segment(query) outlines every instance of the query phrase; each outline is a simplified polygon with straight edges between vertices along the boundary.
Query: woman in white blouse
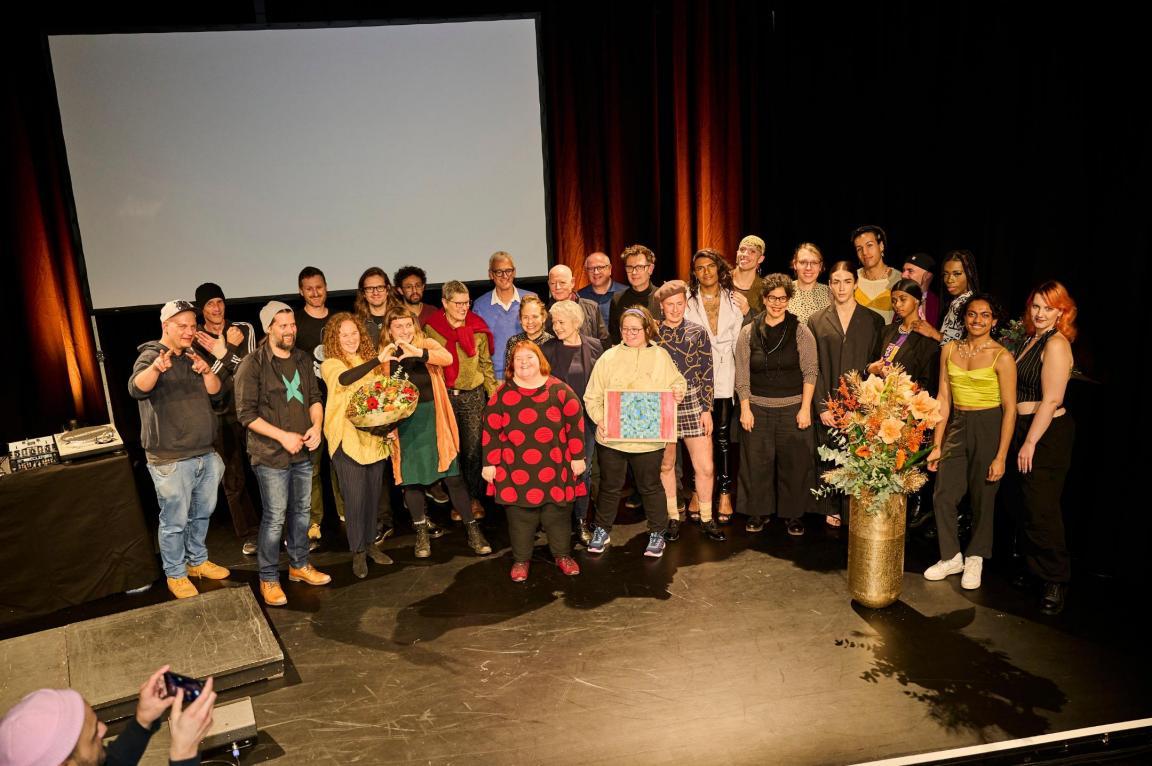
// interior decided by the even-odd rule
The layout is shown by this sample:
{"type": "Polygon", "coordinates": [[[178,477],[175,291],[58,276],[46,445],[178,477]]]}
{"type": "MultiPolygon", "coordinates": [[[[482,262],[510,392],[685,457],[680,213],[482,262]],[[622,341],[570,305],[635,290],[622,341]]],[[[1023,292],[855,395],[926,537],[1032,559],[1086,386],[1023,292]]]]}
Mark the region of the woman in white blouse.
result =
{"type": "MultiPolygon", "coordinates": [[[[719,490],[716,518],[720,524],[729,524],[733,509],[731,498],[730,439],[735,379],[735,347],[740,330],[750,312],[748,300],[733,288],[731,267],[719,252],[705,248],[693,256],[685,319],[703,326],[709,333],[713,358],[714,394],[712,416],[715,453],[719,457],[715,482],[719,490]]],[[[694,492],[688,511],[693,520],[698,520],[698,498],[694,492]]]]}

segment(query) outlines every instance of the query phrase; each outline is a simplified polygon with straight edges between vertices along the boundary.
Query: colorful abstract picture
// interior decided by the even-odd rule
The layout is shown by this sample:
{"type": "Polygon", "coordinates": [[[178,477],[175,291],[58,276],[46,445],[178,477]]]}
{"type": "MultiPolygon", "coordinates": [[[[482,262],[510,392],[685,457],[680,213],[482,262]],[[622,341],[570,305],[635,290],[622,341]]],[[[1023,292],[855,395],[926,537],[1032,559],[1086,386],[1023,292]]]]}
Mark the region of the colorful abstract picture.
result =
{"type": "Polygon", "coordinates": [[[635,391],[607,390],[606,395],[606,409],[604,427],[609,441],[671,442],[677,439],[676,421],[677,407],[673,392],[669,390],[635,391]]]}

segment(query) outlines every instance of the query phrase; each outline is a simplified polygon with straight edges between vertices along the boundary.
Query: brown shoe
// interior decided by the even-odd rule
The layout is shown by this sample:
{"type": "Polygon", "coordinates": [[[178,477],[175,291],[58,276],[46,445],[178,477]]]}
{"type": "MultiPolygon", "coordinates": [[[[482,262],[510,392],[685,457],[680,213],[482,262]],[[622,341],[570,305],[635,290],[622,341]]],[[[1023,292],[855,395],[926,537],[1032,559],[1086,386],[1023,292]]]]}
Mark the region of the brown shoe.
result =
{"type": "Polygon", "coordinates": [[[308,540],[317,540],[321,539],[321,529],[319,524],[314,523],[309,526],[307,533],[308,540]]]}
{"type": "Polygon", "coordinates": [[[189,577],[205,578],[213,580],[222,580],[230,577],[230,571],[226,568],[219,566],[207,560],[200,565],[187,567],[187,573],[189,577]]]}
{"type": "Polygon", "coordinates": [[[290,582],[303,582],[310,585],[325,585],[331,582],[331,577],[315,569],[312,565],[309,564],[304,567],[299,569],[290,567],[288,571],[290,582]]]}
{"type": "Polygon", "coordinates": [[[199,592],[186,576],[179,578],[167,578],[168,589],[178,599],[190,598],[199,595],[199,592]]]}
{"type": "Polygon", "coordinates": [[[480,501],[473,499],[471,502],[471,508],[474,519],[481,519],[485,518],[485,510],[480,501]]]}
{"type": "Polygon", "coordinates": [[[394,563],[391,557],[386,554],[373,544],[369,544],[366,548],[367,557],[375,563],[382,565],[389,565],[394,563]]]}
{"type": "Polygon", "coordinates": [[[278,581],[261,581],[260,586],[261,594],[266,604],[270,606],[282,606],[287,603],[287,599],[278,581]]]}

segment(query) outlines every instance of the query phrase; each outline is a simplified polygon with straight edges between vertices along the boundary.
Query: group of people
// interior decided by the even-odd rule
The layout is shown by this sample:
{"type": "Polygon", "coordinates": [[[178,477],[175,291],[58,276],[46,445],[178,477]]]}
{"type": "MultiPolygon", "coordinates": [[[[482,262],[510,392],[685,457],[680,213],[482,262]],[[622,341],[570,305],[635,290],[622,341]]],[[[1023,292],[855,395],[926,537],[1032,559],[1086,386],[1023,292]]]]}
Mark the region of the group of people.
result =
{"type": "Polygon", "coordinates": [[[722,543],[735,513],[754,534],[776,515],[790,536],[806,534],[805,514],[818,513],[834,528],[847,522],[844,497],[815,498],[822,467],[815,448],[834,437],[828,402],[849,370],[882,375],[897,365],[941,402],[943,418],[927,463],[936,476],[931,492],[941,556],[924,574],[930,581],[961,573],[963,588],[979,588],[983,561],[991,555],[993,506],[1001,479],[1010,473],[1019,489],[1018,524],[1028,566],[1044,582],[1042,608],[1051,614],[1063,608],[1069,567],[1059,499],[1071,454],[1073,425],[1062,404],[1072,365],[1076,305],[1060,283],[1041,284],[1027,299],[1024,342],[1012,353],[994,339],[1007,321],[997,300],[981,291],[973,255],[951,250],[940,263],[944,302],[932,291],[938,264],[926,253],[911,254],[900,271],[886,264],[887,237],[879,226],[863,226],[850,235],[857,262],[825,263],[820,247],[804,242],[792,253],[792,275],[760,272],[766,244],[751,234],[738,243],[734,266],[716,249],[695,252],[687,279],[654,283],[656,256],[644,245],[629,246],[618,256],[627,284],[613,281],[610,256],[593,252],[583,262],[588,284],[577,291],[570,267],[552,267],[546,297],[519,288],[512,255],[493,253],[488,272],[494,288],[473,300],[465,283],[446,282],[439,307],[422,302],[427,279],[421,268],[367,269],[358,282],[354,312],[329,311],[324,273],[309,266],[298,277],[302,308],[271,300],[260,312],[262,342],[251,325],[226,321],[223,290],[210,282],[197,288],[195,304],[173,300],[161,309],[162,338],[142,345],[128,389],[140,404],[143,443],[160,506],[160,548],[169,587],[178,598],[197,594],[189,577],[225,578],[230,572],[208,560],[203,538],[221,477],[238,536],[258,558],[262,595],[269,606],[287,603],[277,573],[282,541],[288,549],[290,580],[321,586],[331,579],[309,563],[309,551],[321,535],[323,467],[328,465],[356,576],[392,561],[377,545],[394,530],[389,487],[396,487],[413,522],[415,556],[429,557],[432,541],[445,532],[428,515],[427,500],[449,506],[478,556],[492,552],[481,526],[486,499],[505,507],[512,550],[511,579],[527,580],[537,530],[542,527],[557,566],[568,576],[580,573],[571,549],[575,538],[592,556],[607,550],[621,499],[643,509],[649,532],[645,555],[658,558],[690,519],[708,539],[722,543]],[[363,383],[399,370],[419,392],[415,413],[388,429],[358,429],[344,412],[363,383]],[[675,439],[629,438],[610,412],[618,392],[669,392],[675,402],[675,439]],[[264,512],[256,514],[243,488],[245,457],[256,477],[264,512]],[[956,511],[966,495],[972,510],[972,534],[963,549],[956,511]]]}

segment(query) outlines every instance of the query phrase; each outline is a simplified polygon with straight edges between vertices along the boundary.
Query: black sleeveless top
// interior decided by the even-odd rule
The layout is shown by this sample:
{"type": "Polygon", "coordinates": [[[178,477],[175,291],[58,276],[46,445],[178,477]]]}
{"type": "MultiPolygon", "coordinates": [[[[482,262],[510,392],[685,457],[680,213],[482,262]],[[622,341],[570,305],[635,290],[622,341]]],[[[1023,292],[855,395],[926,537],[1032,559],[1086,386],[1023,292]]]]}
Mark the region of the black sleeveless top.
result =
{"type": "Polygon", "coordinates": [[[798,319],[792,313],[785,313],[783,322],[773,327],[763,322],[763,314],[754,318],[749,340],[749,381],[751,393],[755,396],[767,398],[786,398],[802,394],[804,380],[797,343],[798,319]]]}
{"type": "Polygon", "coordinates": [[[1042,390],[1041,377],[1043,362],[1041,355],[1044,347],[1052,335],[1056,332],[1056,328],[1052,328],[1041,336],[1026,352],[1017,356],[1017,384],[1016,388],[1017,402],[1036,402],[1042,400],[1042,390]]]}

